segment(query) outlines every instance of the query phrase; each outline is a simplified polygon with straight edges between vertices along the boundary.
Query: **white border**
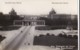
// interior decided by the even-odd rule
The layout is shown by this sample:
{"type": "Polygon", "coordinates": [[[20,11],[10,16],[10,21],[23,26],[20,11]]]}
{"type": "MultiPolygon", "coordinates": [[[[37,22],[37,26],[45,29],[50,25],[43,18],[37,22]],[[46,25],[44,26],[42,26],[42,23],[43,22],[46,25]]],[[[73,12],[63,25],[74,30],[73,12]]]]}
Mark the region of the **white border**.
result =
{"type": "Polygon", "coordinates": [[[79,0],[77,0],[77,4],[78,2],[77,7],[78,11],[77,9],[78,15],[78,50],[79,50],[79,46],[80,48],[79,43],[79,0]]]}

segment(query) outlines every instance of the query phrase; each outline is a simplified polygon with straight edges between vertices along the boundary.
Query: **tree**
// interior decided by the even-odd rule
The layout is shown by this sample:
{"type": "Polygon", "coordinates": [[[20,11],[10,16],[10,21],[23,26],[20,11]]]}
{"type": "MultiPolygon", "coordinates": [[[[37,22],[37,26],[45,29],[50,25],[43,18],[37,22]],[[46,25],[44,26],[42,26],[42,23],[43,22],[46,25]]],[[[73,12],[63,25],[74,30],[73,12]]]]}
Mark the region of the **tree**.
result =
{"type": "Polygon", "coordinates": [[[48,34],[47,32],[46,36],[50,36],[49,32],[48,34]]]}
{"type": "Polygon", "coordinates": [[[77,15],[73,15],[75,16],[73,20],[72,21],[73,29],[78,29],[78,20],[77,15]]]}
{"type": "Polygon", "coordinates": [[[17,20],[23,19],[21,17],[17,15],[16,11],[12,8],[12,9],[9,13],[9,14],[11,18],[11,20],[14,20],[12,21],[17,20]]]}
{"type": "Polygon", "coordinates": [[[42,35],[39,35],[39,37],[43,37],[45,35],[40,34],[42,35]]]}
{"type": "Polygon", "coordinates": [[[17,15],[17,14],[13,8],[12,8],[11,12],[8,13],[11,15],[17,15]]]}
{"type": "Polygon", "coordinates": [[[67,35],[65,34],[64,33],[63,37],[67,38],[67,35]]]}
{"type": "Polygon", "coordinates": [[[68,35],[68,38],[72,38],[72,35],[68,35]]]}
{"type": "Polygon", "coordinates": [[[3,14],[4,13],[0,12],[0,20],[1,20],[5,19],[3,18],[3,14]]]}
{"type": "Polygon", "coordinates": [[[78,36],[76,35],[73,36],[74,39],[78,39],[78,36]]]}
{"type": "Polygon", "coordinates": [[[52,7],[52,9],[49,14],[48,17],[52,17],[53,14],[56,14],[56,12],[52,7]]]}
{"type": "Polygon", "coordinates": [[[11,20],[15,20],[17,15],[17,14],[13,8],[12,9],[9,13],[10,17],[11,20]]]}
{"type": "Polygon", "coordinates": [[[57,36],[62,37],[63,37],[63,34],[61,33],[57,36]]]}
{"type": "Polygon", "coordinates": [[[5,26],[7,21],[6,20],[6,19],[3,13],[1,11],[0,13],[0,26],[5,26]]]}

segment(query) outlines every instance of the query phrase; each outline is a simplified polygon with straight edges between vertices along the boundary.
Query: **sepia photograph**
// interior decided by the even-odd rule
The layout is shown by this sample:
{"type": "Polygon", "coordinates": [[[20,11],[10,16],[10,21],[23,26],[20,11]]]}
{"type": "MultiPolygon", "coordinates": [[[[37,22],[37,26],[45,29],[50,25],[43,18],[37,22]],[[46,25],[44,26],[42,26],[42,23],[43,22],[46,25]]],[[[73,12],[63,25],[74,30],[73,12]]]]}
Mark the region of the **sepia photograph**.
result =
{"type": "Polygon", "coordinates": [[[0,50],[78,50],[79,45],[77,44],[79,43],[78,40],[78,34],[79,36],[78,29],[78,0],[0,0],[0,50]]]}

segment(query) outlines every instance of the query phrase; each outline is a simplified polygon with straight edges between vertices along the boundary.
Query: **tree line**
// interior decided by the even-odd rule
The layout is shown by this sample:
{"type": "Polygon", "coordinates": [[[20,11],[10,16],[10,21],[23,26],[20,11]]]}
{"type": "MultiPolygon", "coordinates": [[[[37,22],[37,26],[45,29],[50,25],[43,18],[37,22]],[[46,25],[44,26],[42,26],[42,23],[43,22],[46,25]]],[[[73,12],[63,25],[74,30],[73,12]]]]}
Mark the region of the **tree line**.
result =
{"type": "MultiPolygon", "coordinates": [[[[18,15],[16,15],[4,14],[1,12],[0,13],[0,26],[6,26],[13,25],[14,20],[22,20],[23,18],[18,15]]],[[[13,13],[13,12],[12,11],[12,13],[13,13]]]]}
{"type": "Polygon", "coordinates": [[[77,17],[72,20],[71,19],[61,18],[60,17],[56,19],[52,18],[54,19],[51,19],[47,17],[41,17],[37,19],[40,20],[44,20],[45,21],[45,25],[50,26],[60,27],[65,28],[63,27],[67,26],[65,27],[70,26],[74,29],[77,29],[78,21],[77,22],[77,17]]]}

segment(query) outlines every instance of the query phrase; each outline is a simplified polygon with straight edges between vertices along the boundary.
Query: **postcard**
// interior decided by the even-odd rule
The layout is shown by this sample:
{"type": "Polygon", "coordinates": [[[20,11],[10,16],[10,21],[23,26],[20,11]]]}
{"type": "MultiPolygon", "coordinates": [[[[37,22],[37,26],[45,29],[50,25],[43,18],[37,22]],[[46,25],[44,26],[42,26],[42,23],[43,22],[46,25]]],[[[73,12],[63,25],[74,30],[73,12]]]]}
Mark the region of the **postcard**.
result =
{"type": "Polygon", "coordinates": [[[78,36],[79,34],[79,30],[78,25],[79,21],[78,6],[78,0],[0,0],[0,50],[78,50],[79,46],[78,44],[79,44],[78,40],[79,40],[78,36]]]}

